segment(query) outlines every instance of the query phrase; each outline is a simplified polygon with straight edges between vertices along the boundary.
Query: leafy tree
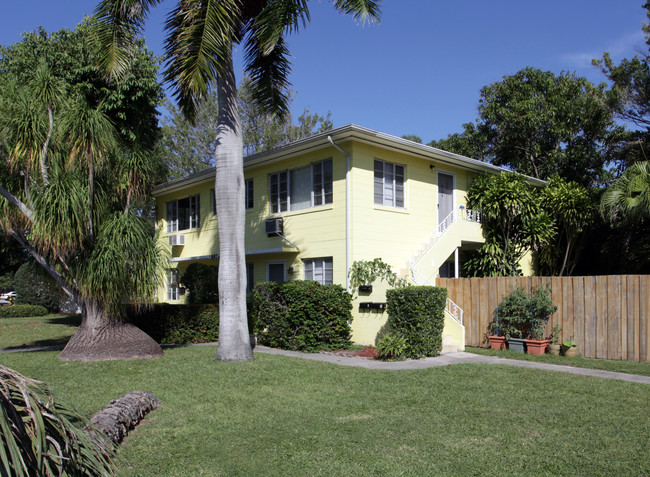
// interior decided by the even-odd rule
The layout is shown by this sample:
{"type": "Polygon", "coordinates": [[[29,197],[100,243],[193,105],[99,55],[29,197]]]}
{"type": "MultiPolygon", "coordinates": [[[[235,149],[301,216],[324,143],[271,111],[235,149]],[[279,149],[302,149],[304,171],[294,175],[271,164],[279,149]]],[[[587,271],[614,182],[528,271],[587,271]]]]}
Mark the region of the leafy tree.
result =
{"type": "Polygon", "coordinates": [[[465,272],[471,276],[516,276],[521,274],[520,263],[526,252],[536,250],[548,244],[554,233],[554,225],[552,219],[540,207],[538,193],[521,175],[511,172],[503,172],[498,175],[482,175],[476,178],[467,192],[468,208],[481,211],[483,221],[482,226],[485,243],[465,265],[465,272]]]}
{"type": "Polygon", "coordinates": [[[17,271],[14,278],[15,288],[17,292],[16,304],[27,304],[43,306],[51,312],[58,312],[62,303],[65,299],[65,295],[57,283],[41,266],[34,262],[30,261],[22,265],[17,271]]]}
{"type": "Polygon", "coordinates": [[[650,161],[633,163],[605,192],[601,201],[601,213],[606,220],[611,223],[617,222],[624,225],[629,223],[650,220],[650,161]]]}
{"type": "Polygon", "coordinates": [[[218,289],[215,284],[218,283],[218,267],[199,263],[192,263],[187,268],[181,279],[181,283],[186,287],[189,293],[188,300],[188,304],[205,304],[218,303],[219,298],[218,289]]]}
{"type": "Polygon", "coordinates": [[[564,178],[589,187],[607,180],[609,176],[605,167],[609,158],[608,147],[623,131],[614,124],[612,111],[606,103],[605,84],[595,85],[583,78],[567,72],[557,75],[528,66],[512,76],[504,76],[503,80],[482,88],[478,105],[479,117],[476,124],[471,123],[465,124],[463,133],[452,135],[440,141],[433,141],[430,145],[472,157],[484,159],[496,165],[508,167],[518,172],[542,179],[558,174],[564,178]]]}
{"type": "Polygon", "coordinates": [[[448,138],[432,141],[427,145],[440,149],[462,155],[468,157],[481,160],[485,160],[487,156],[487,146],[485,137],[478,131],[475,124],[470,122],[463,125],[463,132],[449,135],[448,138]]]}
{"type": "Polygon", "coordinates": [[[596,207],[596,202],[592,191],[574,182],[567,181],[558,176],[554,176],[550,180],[548,186],[541,190],[540,196],[542,209],[554,220],[556,233],[553,239],[546,246],[542,247],[539,254],[540,270],[543,274],[558,275],[571,275],[582,251],[587,232],[590,232],[595,221],[596,207]]]}
{"type": "MultiPolygon", "coordinates": [[[[286,118],[288,110],[288,77],[290,70],[289,53],[285,35],[296,32],[310,20],[308,1],[229,0],[210,2],[202,0],[181,0],[169,15],[166,25],[168,36],[166,46],[167,69],[165,75],[184,114],[191,120],[195,118],[197,103],[216,85],[218,102],[215,193],[217,208],[219,243],[220,340],[216,359],[226,361],[253,360],[246,318],[244,235],[245,220],[243,166],[243,142],[242,125],[238,109],[236,81],[233,64],[233,48],[241,43],[244,54],[244,68],[251,80],[251,94],[260,111],[286,118]]],[[[120,76],[130,62],[128,39],[141,30],[150,7],[161,0],[102,0],[95,11],[104,28],[99,38],[104,54],[101,64],[114,76],[120,76]]],[[[333,0],[334,6],[340,12],[351,14],[356,20],[378,20],[380,3],[376,0],[333,0]]]]}
{"type": "Polygon", "coordinates": [[[126,301],[141,303],[153,300],[161,267],[161,253],[158,248],[153,224],[137,213],[147,189],[156,183],[159,164],[151,149],[157,137],[156,108],[162,91],[156,80],[157,66],[152,55],[144,49],[142,41],[137,41],[128,69],[120,81],[106,81],[95,66],[99,52],[91,42],[96,24],[86,21],[73,31],[62,30],[51,35],[43,31],[25,34],[23,41],[0,51],[0,128],[3,146],[0,150],[0,211],[4,233],[14,238],[56,281],[66,294],[82,307],[82,323],[61,354],[60,359],[73,360],[123,359],[160,356],[163,352],[152,339],[122,319],[126,301]]]}
{"type": "Polygon", "coordinates": [[[414,135],[403,135],[402,138],[405,139],[418,143],[422,144],[423,142],[422,138],[420,136],[414,135]]]}

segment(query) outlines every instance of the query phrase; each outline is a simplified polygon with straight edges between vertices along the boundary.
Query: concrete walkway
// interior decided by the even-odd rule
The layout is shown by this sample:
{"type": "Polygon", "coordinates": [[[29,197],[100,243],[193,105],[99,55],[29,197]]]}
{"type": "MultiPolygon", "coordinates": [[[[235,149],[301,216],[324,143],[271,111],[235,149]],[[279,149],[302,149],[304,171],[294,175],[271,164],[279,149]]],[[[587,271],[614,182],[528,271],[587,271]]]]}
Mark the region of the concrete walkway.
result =
{"type": "Polygon", "coordinates": [[[424,369],[434,367],[465,363],[479,363],[505,365],[547,370],[610,379],[615,379],[639,383],[650,384],[650,376],[645,376],[592,369],[509,359],[493,356],[486,356],[463,352],[446,353],[437,357],[395,362],[387,362],[365,358],[349,357],[343,357],[335,355],[322,353],[305,353],[275,349],[259,345],[255,347],[255,352],[280,355],[312,360],[347,366],[353,366],[371,369],[396,370],[413,369],[424,369]]]}
{"type": "MultiPolygon", "coordinates": [[[[361,367],[368,369],[395,370],[420,369],[466,363],[478,363],[504,365],[546,370],[609,379],[614,379],[638,383],[650,384],[650,376],[645,376],[600,370],[510,359],[493,356],[486,356],[463,352],[446,353],[436,357],[395,362],[388,362],[365,358],[353,357],[346,357],[324,353],[305,353],[278,349],[257,345],[254,350],[255,352],[279,355],[330,363],[345,366],[361,367]]],[[[0,349],[0,353],[44,351],[62,349],[63,345],[53,346],[0,349]]],[[[202,343],[194,346],[216,345],[216,343],[202,343]]]]}

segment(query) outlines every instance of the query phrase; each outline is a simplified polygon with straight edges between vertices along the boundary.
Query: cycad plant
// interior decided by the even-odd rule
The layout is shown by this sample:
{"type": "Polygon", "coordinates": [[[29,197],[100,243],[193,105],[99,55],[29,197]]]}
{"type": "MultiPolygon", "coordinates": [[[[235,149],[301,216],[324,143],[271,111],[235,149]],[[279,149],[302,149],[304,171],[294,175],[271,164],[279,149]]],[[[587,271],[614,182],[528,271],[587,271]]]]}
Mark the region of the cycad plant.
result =
{"type": "Polygon", "coordinates": [[[106,476],[115,474],[115,467],[111,459],[113,448],[112,443],[99,432],[86,432],[83,427],[88,425],[84,418],[71,408],[55,400],[47,386],[43,383],[26,377],[8,368],[0,366],[0,475],[20,477],[35,476],[106,476]]]}

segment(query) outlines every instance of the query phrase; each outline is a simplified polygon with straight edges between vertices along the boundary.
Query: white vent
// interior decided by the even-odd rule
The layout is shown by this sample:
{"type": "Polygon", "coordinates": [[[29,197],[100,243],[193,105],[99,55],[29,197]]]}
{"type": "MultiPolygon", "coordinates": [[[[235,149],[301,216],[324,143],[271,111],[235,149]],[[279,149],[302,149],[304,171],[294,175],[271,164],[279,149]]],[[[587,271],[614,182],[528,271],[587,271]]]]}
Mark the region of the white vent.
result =
{"type": "Polygon", "coordinates": [[[174,235],[170,235],[169,238],[169,245],[172,246],[181,246],[185,245],[185,234],[178,234],[174,235]]]}
{"type": "Polygon", "coordinates": [[[268,236],[282,235],[283,231],[283,218],[275,218],[273,219],[269,219],[265,221],[265,231],[268,236]]]}

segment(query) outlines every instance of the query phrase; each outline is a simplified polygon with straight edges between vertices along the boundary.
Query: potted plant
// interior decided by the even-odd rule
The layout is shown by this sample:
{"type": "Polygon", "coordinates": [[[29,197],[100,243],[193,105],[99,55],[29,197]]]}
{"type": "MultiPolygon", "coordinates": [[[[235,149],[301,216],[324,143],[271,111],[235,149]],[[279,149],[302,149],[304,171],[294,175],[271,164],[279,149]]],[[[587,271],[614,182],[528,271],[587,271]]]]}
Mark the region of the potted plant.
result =
{"type": "Polygon", "coordinates": [[[499,309],[497,305],[497,307],[494,320],[490,323],[489,327],[489,331],[488,340],[489,340],[491,349],[502,350],[506,349],[506,335],[502,326],[508,323],[501,319],[501,325],[500,327],[499,309]]]}
{"type": "Polygon", "coordinates": [[[526,343],[527,349],[529,354],[544,354],[548,345],[550,340],[544,338],[545,326],[549,319],[550,315],[557,311],[557,306],[553,305],[549,288],[541,287],[533,291],[529,299],[529,307],[530,311],[529,316],[530,321],[529,328],[529,337],[526,343]]]}
{"type": "Polygon", "coordinates": [[[573,336],[571,336],[568,340],[564,340],[562,344],[562,348],[564,356],[569,357],[573,357],[577,356],[577,342],[575,341],[573,336]]]}
{"type": "Polygon", "coordinates": [[[522,287],[516,287],[511,293],[503,298],[497,309],[497,315],[501,321],[502,334],[507,337],[508,346],[511,351],[525,353],[524,341],[523,336],[525,336],[527,326],[530,321],[529,298],[522,287]]]}
{"type": "Polygon", "coordinates": [[[561,329],[557,323],[553,328],[552,332],[549,338],[551,341],[548,346],[548,352],[553,355],[559,355],[560,353],[561,346],[559,342],[559,334],[561,331],[561,329]]]}

